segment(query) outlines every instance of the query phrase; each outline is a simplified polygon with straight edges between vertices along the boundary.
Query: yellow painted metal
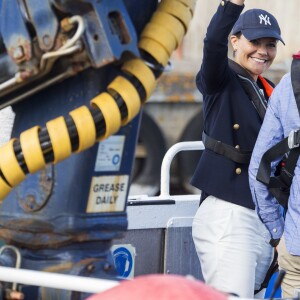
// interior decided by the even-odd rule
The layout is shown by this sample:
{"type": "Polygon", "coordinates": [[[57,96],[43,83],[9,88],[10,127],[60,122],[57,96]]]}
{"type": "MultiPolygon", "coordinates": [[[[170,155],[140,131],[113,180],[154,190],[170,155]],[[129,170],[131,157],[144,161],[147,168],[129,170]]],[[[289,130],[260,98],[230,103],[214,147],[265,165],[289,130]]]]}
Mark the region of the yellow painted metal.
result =
{"type": "MultiPolygon", "coordinates": [[[[148,66],[140,59],[136,58],[137,59],[132,59],[124,63],[121,69],[126,72],[134,76],[140,81],[144,88],[146,92],[146,98],[149,98],[153,91],[154,91],[156,84],[155,76],[148,66]]],[[[144,100],[146,99],[142,99],[142,101],[144,100]]]]}
{"type": "Polygon", "coordinates": [[[169,30],[165,28],[160,25],[150,22],[146,26],[141,34],[141,38],[148,38],[153,40],[157,42],[163,46],[167,52],[170,57],[172,53],[175,50],[177,43],[176,39],[173,34],[169,30]]]}
{"type": "Polygon", "coordinates": [[[11,192],[12,188],[0,177],[0,200],[2,200],[11,192]]]}
{"type": "Polygon", "coordinates": [[[169,58],[169,56],[165,48],[159,43],[154,40],[147,38],[141,38],[141,39],[138,44],[138,47],[143,50],[150,54],[151,56],[155,58],[155,60],[161,64],[161,65],[166,66],[168,62],[169,58]]]}
{"type": "Polygon", "coordinates": [[[40,130],[40,126],[36,126],[34,127],[29,129],[21,133],[20,138],[20,142],[25,161],[28,169],[30,173],[33,173],[45,167],[46,164],[40,144],[38,134],[40,130]]]}
{"type": "Polygon", "coordinates": [[[175,0],[165,0],[160,3],[158,7],[158,11],[162,11],[170,14],[178,18],[184,24],[185,28],[185,32],[187,31],[189,23],[192,19],[192,15],[191,11],[187,6],[180,2],[175,0]]]}
{"type": "Polygon", "coordinates": [[[8,143],[4,144],[0,149],[0,168],[5,178],[12,187],[14,187],[19,184],[22,180],[24,180],[26,176],[20,166],[15,155],[14,148],[13,150],[13,145],[16,140],[17,139],[11,139],[8,143]]]}
{"type": "Polygon", "coordinates": [[[62,116],[47,122],[46,125],[51,142],[52,147],[54,155],[54,159],[53,163],[55,164],[65,159],[71,155],[72,151],[71,143],[69,134],[66,123],[64,117],[62,117],[62,116]]]}
{"type": "Polygon", "coordinates": [[[134,86],[130,81],[125,78],[121,76],[117,76],[109,85],[107,89],[110,91],[112,90],[120,94],[126,104],[127,109],[128,113],[126,119],[122,120],[122,125],[126,125],[129,122],[139,113],[141,106],[141,100],[139,94],[134,86]]]}
{"type": "Polygon", "coordinates": [[[185,33],[185,29],[183,24],[175,17],[167,13],[160,11],[156,11],[153,15],[151,19],[151,23],[156,24],[163,26],[175,37],[176,41],[176,47],[180,44],[183,38],[185,33]]]}
{"type": "Polygon", "coordinates": [[[91,104],[94,105],[100,109],[103,115],[105,122],[106,126],[106,130],[104,135],[99,138],[98,140],[102,140],[115,133],[120,129],[121,123],[121,116],[119,108],[114,99],[110,94],[106,93],[101,93],[101,94],[91,100],[91,104]]]}
{"type": "Polygon", "coordinates": [[[69,114],[72,118],[75,124],[78,133],[79,141],[79,146],[75,153],[78,153],[94,145],[94,144],[96,140],[96,130],[94,121],[92,116],[89,110],[86,106],[82,106],[70,112],[69,114]]]}

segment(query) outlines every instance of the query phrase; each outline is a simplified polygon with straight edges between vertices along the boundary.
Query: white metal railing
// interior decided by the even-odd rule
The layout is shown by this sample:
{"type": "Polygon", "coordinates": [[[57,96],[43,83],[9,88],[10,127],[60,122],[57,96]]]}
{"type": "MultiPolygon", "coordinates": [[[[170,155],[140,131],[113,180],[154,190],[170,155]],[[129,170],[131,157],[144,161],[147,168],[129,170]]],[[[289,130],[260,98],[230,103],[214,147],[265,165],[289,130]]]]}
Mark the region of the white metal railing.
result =
{"type": "Polygon", "coordinates": [[[186,142],[180,142],[173,145],[166,153],[162,162],[161,171],[161,186],[159,198],[169,198],[170,196],[170,169],[172,161],[177,153],[181,151],[200,150],[204,150],[204,145],[202,141],[190,141],[186,142]]]}
{"type": "Polygon", "coordinates": [[[92,293],[99,293],[114,287],[120,283],[118,281],[101,279],[93,278],[64,274],[38,271],[23,269],[18,269],[7,267],[0,267],[0,281],[9,282],[17,282],[18,284],[22,284],[52,288],[57,289],[61,289],[81,292],[92,293]]]}

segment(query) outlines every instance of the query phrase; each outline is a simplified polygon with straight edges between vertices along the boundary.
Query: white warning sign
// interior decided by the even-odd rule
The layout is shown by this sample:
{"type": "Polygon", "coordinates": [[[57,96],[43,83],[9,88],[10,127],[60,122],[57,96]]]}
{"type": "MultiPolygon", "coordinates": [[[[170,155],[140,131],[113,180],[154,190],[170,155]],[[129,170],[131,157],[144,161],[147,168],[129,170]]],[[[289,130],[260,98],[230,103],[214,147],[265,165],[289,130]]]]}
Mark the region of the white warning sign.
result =
{"type": "Polygon", "coordinates": [[[93,177],[90,190],[87,209],[87,213],[106,212],[111,212],[122,211],[125,209],[126,197],[126,192],[127,194],[129,175],[121,175],[119,176],[107,176],[93,177]]]}
{"type": "Polygon", "coordinates": [[[122,159],[123,150],[125,141],[125,136],[121,135],[115,135],[117,136],[112,136],[103,141],[100,142],[98,148],[95,167],[95,171],[119,171],[122,159]]]}

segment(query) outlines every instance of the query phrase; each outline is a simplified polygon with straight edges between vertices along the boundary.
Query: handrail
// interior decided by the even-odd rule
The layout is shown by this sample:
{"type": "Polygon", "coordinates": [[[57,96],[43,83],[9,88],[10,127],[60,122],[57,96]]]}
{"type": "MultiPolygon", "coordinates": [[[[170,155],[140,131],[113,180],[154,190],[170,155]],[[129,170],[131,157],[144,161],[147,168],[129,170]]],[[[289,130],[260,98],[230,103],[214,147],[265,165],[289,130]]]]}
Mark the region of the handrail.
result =
{"type": "Polygon", "coordinates": [[[169,198],[170,196],[170,171],[171,163],[176,154],[181,151],[192,150],[204,150],[204,145],[202,141],[190,141],[186,142],[180,142],[173,145],[166,153],[163,159],[161,169],[161,186],[159,198],[169,198]]]}
{"type": "Polygon", "coordinates": [[[81,292],[92,293],[99,293],[119,285],[119,281],[78,276],[65,274],[45,272],[25,269],[17,269],[8,267],[4,267],[0,266],[0,281],[9,282],[16,282],[20,284],[48,287],[48,288],[61,289],[81,292]]]}

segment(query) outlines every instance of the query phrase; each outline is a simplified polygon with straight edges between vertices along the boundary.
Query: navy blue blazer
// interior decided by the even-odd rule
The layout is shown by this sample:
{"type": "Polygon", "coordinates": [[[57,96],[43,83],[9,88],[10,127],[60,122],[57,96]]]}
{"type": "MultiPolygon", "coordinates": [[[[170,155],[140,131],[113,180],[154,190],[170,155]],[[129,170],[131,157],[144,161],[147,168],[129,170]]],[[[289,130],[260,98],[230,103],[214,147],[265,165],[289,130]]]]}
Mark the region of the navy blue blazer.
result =
{"type": "MultiPolygon", "coordinates": [[[[196,77],[196,84],[203,97],[204,130],[209,136],[239,149],[252,151],[261,126],[262,122],[254,106],[245,92],[237,75],[234,71],[229,68],[228,61],[228,37],[234,24],[238,18],[244,6],[239,6],[225,0],[225,5],[220,4],[208,27],[206,37],[204,41],[203,59],[201,68],[196,77]]],[[[206,195],[212,195],[229,202],[249,208],[254,210],[254,206],[251,195],[248,178],[248,170],[249,164],[239,164],[221,155],[217,154],[210,150],[205,149],[202,154],[191,181],[192,185],[200,189],[206,195]]],[[[259,87],[263,89],[262,83],[258,82],[259,87]]]]}

